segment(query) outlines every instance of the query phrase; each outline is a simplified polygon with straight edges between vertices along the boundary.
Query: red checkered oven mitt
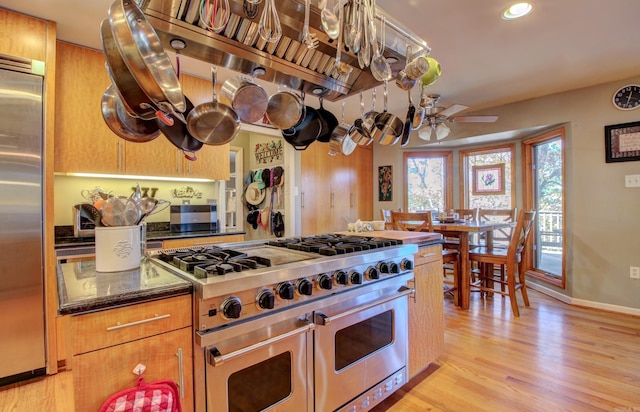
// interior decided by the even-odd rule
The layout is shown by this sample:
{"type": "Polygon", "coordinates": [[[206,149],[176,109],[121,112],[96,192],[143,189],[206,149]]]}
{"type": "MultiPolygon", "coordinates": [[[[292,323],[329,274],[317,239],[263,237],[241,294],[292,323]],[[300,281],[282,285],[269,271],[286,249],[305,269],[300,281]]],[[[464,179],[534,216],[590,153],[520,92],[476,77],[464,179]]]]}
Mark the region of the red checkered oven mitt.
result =
{"type": "Polygon", "coordinates": [[[179,391],[175,382],[168,380],[162,380],[146,384],[143,378],[139,377],[136,387],[127,389],[114,394],[107,399],[100,409],[100,412],[182,412],[180,402],[179,391]]]}

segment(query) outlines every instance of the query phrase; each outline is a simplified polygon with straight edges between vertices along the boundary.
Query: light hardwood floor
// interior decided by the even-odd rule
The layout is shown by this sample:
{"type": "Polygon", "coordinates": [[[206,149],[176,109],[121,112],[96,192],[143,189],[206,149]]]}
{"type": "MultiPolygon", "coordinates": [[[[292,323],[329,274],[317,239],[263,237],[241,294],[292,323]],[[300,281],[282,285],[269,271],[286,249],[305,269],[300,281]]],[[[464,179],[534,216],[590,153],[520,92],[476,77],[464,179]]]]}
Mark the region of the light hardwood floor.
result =
{"type": "MultiPolygon", "coordinates": [[[[640,412],[640,318],[566,305],[530,289],[531,307],[521,309],[521,318],[513,318],[507,299],[497,297],[484,301],[474,294],[469,312],[457,310],[450,299],[445,299],[446,330],[445,335],[446,351],[437,362],[398,391],[376,408],[374,412],[453,411],[545,411],[591,411],[640,412]]],[[[0,388],[0,411],[30,412],[34,411],[73,412],[73,396],[71,372],[65,372],[31,382],[0,388]]]]}

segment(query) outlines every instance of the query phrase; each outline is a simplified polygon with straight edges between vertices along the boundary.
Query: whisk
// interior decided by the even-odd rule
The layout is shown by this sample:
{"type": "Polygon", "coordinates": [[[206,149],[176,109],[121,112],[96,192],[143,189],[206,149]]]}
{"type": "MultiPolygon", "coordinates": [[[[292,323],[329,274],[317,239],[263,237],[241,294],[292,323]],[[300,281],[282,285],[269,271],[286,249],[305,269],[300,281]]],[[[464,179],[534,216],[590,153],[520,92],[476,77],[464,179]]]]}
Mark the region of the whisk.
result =
{"type": "Polygon", "coordinates": [[[261,18],[259,22],[258,29],[259,34],[265,41],[275,43],[279,41],[282,35],[282,30],[274,0],[265,0],[265,3],[261,18]]]}

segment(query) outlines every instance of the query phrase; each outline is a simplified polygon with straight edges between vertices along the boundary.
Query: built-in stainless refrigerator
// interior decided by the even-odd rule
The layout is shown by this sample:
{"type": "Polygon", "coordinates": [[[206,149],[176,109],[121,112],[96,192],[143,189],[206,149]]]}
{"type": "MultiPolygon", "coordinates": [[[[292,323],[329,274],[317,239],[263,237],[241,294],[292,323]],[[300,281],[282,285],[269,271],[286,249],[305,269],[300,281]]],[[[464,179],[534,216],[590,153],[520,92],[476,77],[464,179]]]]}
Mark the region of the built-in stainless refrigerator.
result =
{"type": "Polygon", "coordinates": [[[44,301],[43,231],[43,91],[44,87],[43,66],[40,62],[0,55],[0,385],[25,379],[45,373],[45,332],[44,301]]]}

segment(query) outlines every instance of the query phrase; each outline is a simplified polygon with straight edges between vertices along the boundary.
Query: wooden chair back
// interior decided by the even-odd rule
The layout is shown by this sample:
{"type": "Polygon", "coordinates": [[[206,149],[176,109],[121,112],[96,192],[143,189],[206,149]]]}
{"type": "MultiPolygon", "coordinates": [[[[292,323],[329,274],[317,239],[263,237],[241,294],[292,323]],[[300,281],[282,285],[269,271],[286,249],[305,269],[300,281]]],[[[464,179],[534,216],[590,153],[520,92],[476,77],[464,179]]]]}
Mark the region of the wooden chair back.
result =
{"type": "Polygon", "coordinates": [[[391,219],[392,229],[404,231],[418,231],[433,232],[433,227],[431,213],[429,212],[413,212],[409,213],[401,212],[391,211],[391,219]]]}
{"type": "Polygon", "coordinates": [[[476,222],[479,218],[479,208],[474,208],[472,209],[454,209],[454,213],[458,213],[460,217],[460,219],[464,219],[466,215],[467,216],[471,216],[471,220],[476,222]]]}
{"type": "MultiPolygon", "coordinates": [[[[517,215],[517,208],[509,209],[484,209],[480,208],[478,211],[478,220],[481,222],[515,222],[517,215]]],[[[494,246],[508,246],[509,242],[512,237],[512,228],[510,227],[505,228],[495,229],[493,232],[493,240],[494,246]]]]}
{"type": "Polygon", "coordinates": [[[506,255],[516,257],[522,254],[523,251],[530,234],[536,214],[535,210],[527,211],[523,210],[518,214],[517,222],[512,234],[506,255]]]}
{"type": "MultiPolygon", "coordinates": [[[[385,229],[392,229],[391,219],[391,215],[392,209],[385,209],[381,208],[380,211],[381,218],[385,223],[385,229]]],[[[402,208],[398,208],[397,210],[394,211],[401,212],[402,208]]]]}

